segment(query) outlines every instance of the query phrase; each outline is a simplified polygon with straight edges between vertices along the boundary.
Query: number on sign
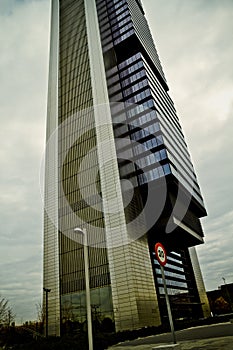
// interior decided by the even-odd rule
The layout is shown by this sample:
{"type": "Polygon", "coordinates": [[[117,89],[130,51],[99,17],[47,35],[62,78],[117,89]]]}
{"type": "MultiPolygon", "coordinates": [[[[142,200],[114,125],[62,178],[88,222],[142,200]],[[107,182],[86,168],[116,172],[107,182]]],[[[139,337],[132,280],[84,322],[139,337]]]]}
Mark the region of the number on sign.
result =
{"type": "Polygon", "coordinates": [[[164,254],[163,249],[162,251],[159,247],[158,252],[159,257],[164,258],[165,255],[164,254]]]}
{"type": "Polygon", "coordinates": [[[165,265],[167,261],[166,251],[162,244],[161,243],[157,243],[155,246],[155,251],[157,259],[160,264],[160,265],[165,266],[165,265]]]}

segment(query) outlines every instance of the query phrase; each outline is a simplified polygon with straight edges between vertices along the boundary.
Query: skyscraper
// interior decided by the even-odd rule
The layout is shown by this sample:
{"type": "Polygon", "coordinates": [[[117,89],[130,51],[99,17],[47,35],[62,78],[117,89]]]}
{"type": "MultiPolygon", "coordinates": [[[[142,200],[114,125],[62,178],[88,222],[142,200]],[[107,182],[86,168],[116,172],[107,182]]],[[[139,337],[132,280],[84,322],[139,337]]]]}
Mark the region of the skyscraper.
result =
{"type": "Polygon", "coordinates": [[[203,243],[203,233],[199,218],[206,215],[203,201],[190,157],[173,103],[168,93],[168,87],[140,0],[52,0],[51,32],[45,172],[44,257],[44,287],[51,289],[48,298],[48,322],[49,334],[58,335],[66,330],[68,324],[78,329],[84,327],[86,320],[83,247],[83,237],[73,230],[84,226],[87,232],[92,312],[92,317],[97,327],[115,330],[135,329],[165,323],[167,319],[160,269],[154,255],[154,244],[159,241],[164,244],[168,252],[168,262],[165,268],[168,289],[175,319],[204,317],[209,314],[208,302],[194,246],[203,243]]]}

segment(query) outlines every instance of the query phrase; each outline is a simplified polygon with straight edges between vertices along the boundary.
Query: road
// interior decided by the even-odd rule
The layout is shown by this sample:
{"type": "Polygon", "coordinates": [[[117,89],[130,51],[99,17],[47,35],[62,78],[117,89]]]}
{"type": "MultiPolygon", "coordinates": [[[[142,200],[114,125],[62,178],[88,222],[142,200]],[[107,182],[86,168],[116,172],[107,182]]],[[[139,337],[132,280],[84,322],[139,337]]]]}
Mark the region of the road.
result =
{"type": "MultiPolygon", "coordinates": [[[[226,323],[217,324],[205,326],[200,326],[182,330],[176,332],[176,337],[178,342],[193,340],[216,338],[231,336],[233,337],[233,323],[228,322],[226,323]]],[[[172,342],[172,337],[170,333],[155,335],[144,338],[140,338],[132,341],[128,341],[120,344],[121,347],[130,346],[134,346],[146,344],[151,344],[168,343],[172,342]]],[[[233,344],[232,347],[233,350],[233,344]]]]}

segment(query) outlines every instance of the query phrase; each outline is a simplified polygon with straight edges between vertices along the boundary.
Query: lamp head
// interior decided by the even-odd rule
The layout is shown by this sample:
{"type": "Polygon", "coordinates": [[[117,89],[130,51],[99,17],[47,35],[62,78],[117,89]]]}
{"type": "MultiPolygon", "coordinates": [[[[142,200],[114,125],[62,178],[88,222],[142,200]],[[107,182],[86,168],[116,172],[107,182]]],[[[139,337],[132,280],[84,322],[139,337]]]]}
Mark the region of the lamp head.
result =
{"type": "Polygon", "coordinates": [[[78,227],[76,227],[75,229],[74,227],[74,232],[78,232],[79,233],[84,234],[84,233],[83,229],[82,229],[78,227]]]}

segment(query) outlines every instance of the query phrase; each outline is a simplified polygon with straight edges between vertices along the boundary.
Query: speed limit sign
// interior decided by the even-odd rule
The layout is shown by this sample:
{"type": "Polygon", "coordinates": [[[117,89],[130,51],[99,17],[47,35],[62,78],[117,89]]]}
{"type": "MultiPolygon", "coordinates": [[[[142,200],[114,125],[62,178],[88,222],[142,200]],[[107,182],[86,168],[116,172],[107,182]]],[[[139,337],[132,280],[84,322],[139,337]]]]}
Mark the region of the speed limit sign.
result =
{"type": "Polygon", "coordinates": [[[165,266],[167,262],[167,258],[166,251],[164,247],[161,243],[157,243],[156,245],[155,243],[155,251],[156,257],[160,265],[165,266]]]}
{"type": "Polygon", "coordinates": [[[173,321],[169,298],[166,283],[166,279],[164,271],[164,267],[167,261],[167,256],[166,251],[164,247],[161,243],[157,243],[156,245],[155,243],[155,253],[158,261],[160,265],[161,273],[164,287],[164,291],[167,308],[169,321],[174,344],[176,344],[176,338],[173,321]]]}

